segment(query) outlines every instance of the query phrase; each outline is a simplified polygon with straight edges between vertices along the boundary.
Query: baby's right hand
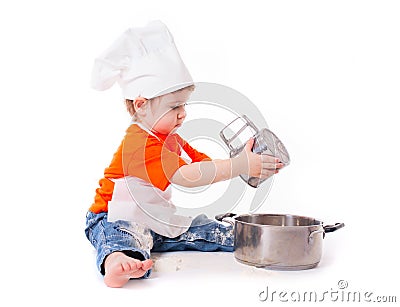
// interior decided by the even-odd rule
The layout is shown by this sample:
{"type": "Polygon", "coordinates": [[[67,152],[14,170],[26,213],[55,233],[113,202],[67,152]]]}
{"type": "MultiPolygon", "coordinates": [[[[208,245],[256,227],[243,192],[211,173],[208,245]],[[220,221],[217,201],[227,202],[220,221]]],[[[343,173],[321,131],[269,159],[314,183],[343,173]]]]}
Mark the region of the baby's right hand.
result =
{"type": "Polygon", "coordinates": [[[238,170],[240,174],[244,174],[250,177],[258,177],[264,179],[278,173],[279,169],[285,165],[280,162],[278,158],[269,155],[257,154],[251,151],[254,143],[254,139],[252,137],[246,144],[244,148],[239,155],[233,158],[233,163],[234,167],[238,170]]]}

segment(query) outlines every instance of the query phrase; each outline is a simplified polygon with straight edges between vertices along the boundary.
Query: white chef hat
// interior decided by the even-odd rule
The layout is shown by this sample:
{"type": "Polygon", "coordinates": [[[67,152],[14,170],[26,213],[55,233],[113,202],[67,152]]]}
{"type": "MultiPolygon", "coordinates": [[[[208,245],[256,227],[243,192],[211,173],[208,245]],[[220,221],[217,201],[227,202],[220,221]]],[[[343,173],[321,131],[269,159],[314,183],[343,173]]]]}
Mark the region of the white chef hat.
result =
{"type": "Polygon", "coordinates": [[[176,47],[172,36],[167,27],[160,21],[152,21],[143,27],[131,28],[124,32],[102,55],[95,59],[92,75],[91,84],[94,89],[101,90],[109,89],[116,81],[120,85],[125,99],[133,99],[140,96],[148,99],[178,90],[185,87],[193,84],[192,77],[184,64],[176,47]]]}

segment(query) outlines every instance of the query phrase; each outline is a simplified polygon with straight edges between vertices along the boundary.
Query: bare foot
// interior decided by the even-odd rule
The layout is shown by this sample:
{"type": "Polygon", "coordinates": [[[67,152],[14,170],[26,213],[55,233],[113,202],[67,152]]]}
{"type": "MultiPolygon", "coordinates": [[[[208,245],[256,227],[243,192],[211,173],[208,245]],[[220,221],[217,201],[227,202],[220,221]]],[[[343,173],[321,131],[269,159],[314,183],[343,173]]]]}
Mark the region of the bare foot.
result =
{"type": "Polygon", "coordinates": [[[104,281],[107,286],[112,287],[121,287],[127,283],[130,278],[139,278],[143,276],[153,265],[153,261],[149,259],[142,261],[133,258],[128,256],[121,252],[114,252],[107,256],[104,264],[105,272],[104,281]]]}

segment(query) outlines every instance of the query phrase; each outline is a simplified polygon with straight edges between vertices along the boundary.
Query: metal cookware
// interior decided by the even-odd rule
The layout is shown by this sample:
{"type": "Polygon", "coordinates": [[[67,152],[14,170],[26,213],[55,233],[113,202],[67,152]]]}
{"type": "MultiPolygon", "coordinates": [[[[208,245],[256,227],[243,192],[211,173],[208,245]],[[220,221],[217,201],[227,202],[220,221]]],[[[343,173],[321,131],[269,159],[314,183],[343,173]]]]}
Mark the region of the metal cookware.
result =
{"type": "Polygon", "coordinates": [[[310,269],[316,267],[321,260],[323,240],[326,233],[332,232],[344,227],[344,223],[337,223],[333,225],[324,226],[322,222],[310,217],[286,214],[250,214],[236,215],[232,213],[229,213],[215,216],[217,220],[228,222],[232,224],[234,228],[234,256],[239,262],[258,267],[264,267],[269,269],[288,270],[297,270],[310,269]]]}
{"type": "MultiPolygon", "coordinates": [[[[289,165],[290,161],[289,155],[284,145],[283,144],[274,133],[266,128],[259,130],[251,120],[246,115],[242,115],[234,120],[220,131],[220,136],[230,150],[230,157],[234,157],[242,151],[248,139],[253,138],[255,140],[252,151],[258,154],[267,154],[279,158],[282,163],[286,166],[289,165]]],[[[241,178],[252,187],[258,187],[261,183],[268,179],[261,179],[257,177],[250,177],[246,175],[240,175],[241,178]]]]}

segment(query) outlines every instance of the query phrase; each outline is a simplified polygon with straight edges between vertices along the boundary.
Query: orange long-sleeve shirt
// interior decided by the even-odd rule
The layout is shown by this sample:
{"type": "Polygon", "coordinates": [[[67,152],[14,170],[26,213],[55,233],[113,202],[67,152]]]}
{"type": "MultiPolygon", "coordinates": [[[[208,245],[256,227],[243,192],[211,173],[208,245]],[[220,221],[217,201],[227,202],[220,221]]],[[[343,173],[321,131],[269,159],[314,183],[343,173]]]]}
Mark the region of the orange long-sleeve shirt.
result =
{"type": "Polygon", "coordinates": [[[115,154],[109,166],[104,170],[104,176],[99,182],[99,188],[97,188],[94,202],[89,209],[93,213],[108,212],[108,203],[112,198],[114,187],[113,179],[121,178],[125,176],[133,176],[145,180],[161,190],[165,190],[170,183],[170,179],[180,166],[188,164],[180,157],[181,148],[186,152],[193,162],[198,162],[204,160],[211,160],[209,156],[194,149],[184,140],[177,134],[152,136],[134,123],[127,130],[125,136],[115,154]]]}

